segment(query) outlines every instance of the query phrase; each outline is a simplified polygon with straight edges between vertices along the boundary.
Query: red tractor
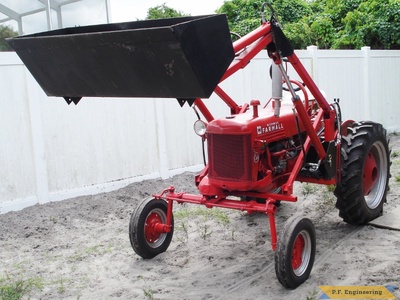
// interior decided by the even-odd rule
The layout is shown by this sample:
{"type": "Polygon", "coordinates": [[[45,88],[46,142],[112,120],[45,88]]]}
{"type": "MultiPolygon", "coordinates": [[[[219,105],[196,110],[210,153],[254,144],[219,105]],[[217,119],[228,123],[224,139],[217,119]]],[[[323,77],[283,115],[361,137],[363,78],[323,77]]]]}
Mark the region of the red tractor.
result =
{"type": "Polygon", "coordinates": [[[8,40],[46,93],[51,96],[63,96],[68,103],[77,102],[84,96],[165,97],[177,98],[182,106],[186,101],[202,114],[204,121],[199,118],[194,127],[197,134],[207,142],[208,164],[194,180],[200,194],[177,193],[172,185],[140,203],[132,215],[129,226],[129,236],[132,247],[139,256],[149,259],[167,250],[172,238],[174,229],[173,204],[188,203],[245,211],[249,213],[260,212],[268,215],[277,276],[281,284],[288,288],[296,288],[309,277],[315,259],[316,241],[314,226],[308,218],[297,217],[288,219],[282,234],[277,236],[275,215],[281,202],[296,202],[298,197],[292,194],[295,181],[335,186],[336,205],[343,220],[351,224],[365,224],[382,214],[388,188],[390,160],[386,131],[381,124],[370,122],[342,121],[338,99],[329,104],[298,58],[283,31],[273,10],[269,21],[264,18],[265,3],[262,7],[261,27],[232,43],[225,15],[217,15],[133,22],[63,29],[8,40]],[[238,105],[218,84],[246,66],[253,58],[265,48],[272,61],[272,98],[262,105],[259,100],[251,100],[249,104],[238,105]],[[213,91],[229,106],[230,115],[221,119],[214,118],[201,99],[209,97],[213,91]],[[302,81],[290,80],[284,64],[290,64],[302,81]],[[291,101],[282,101],[282,86],[291,94],[291,101]],[[125,63],[116,67],[115,59],[125,63]]]}
{"type": "Polygon", "coordinates": [[[169,187],[149,199],[145,199],[132,214],[129,229],[130,242],[135,252],[143,258],[151,258],[168,249],[173,233],[173,203],[191,203],[204,205],[209,208],[218,207],[242,210],[250,213],[259,212],[267,214],[269,218],[272,243],[272,248],[275,252],[276,275],[281,284],[288,288],[295,288],[308,278],[314,262],[316,245],[315,231],[312,222],[306,218],[289,219],[282,234],[278,240],[274,216],[281,201],[297,202],[297,198],[293,193],[293,181],[316,183],[336,186],[337,207],[343,220],[355,225],[364,224],[379,216],[382,212],[388,188],[389,172],[389,152],[386,132],[381,124],[370,122],[341,121],[339,102],[328,103],[297,57],[281,29],[274,13],[269,22],[263,19],[259,28],[233,43],[235,58],[220,81],[246,66],[259,51],[265,48],[277,68],[272,68],[273,80],[273,94],[269,102],[261,104],[257,99],[239,107],[218,85],[214,91],[230,107],[231,115],[222,119],[214,119],[199,98],[192,104],[201,111],[206,121],[198,120],[194,126],[196,133],[208,142],[208,163],[204,169],[195,179],[200,195],[176,193],[173,187],[169,187]],[[284,60],[290,63],[303,82],[290,80],[284,67],[284,60]],[[292,100],[289,104],[282,101],[282,82],[291,93],[292,100]]]}

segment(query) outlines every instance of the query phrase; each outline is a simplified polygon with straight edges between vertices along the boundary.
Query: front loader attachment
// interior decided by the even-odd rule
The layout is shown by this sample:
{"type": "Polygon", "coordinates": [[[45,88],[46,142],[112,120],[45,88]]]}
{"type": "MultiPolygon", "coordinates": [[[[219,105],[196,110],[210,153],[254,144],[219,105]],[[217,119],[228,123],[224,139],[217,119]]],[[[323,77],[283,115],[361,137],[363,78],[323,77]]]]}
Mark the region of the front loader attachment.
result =
{"type": "Polygon", "coordinates": [[[75,99],[86,96],[99,97],[150,97],[190,99],[199,98],[209,98],[235,56],[225,15],[207,15],[202,16],[140,21],[112,24],[68,28],[12,38],[7,41],[17,53],[47,95],[75,99]]]}

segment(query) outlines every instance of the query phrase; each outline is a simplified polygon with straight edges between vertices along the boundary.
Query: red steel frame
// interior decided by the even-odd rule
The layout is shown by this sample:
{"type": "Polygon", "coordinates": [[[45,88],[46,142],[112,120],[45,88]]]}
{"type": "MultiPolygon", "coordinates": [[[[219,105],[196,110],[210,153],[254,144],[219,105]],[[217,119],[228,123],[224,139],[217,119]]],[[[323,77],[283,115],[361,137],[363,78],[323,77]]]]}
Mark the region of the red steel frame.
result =
{"type": "MultiPolygon", "coordinates": [[[[336,184],[336,178],[329,180],[305,178],[297,178],[303,165],[305,153],[301,152],[287,181],[282,188],[282,194],[239,192],[243,196],[266,198],[266,204],[259,203],[253,200],[246,202],[227,198],[233,194],[219,195],[212,198],[201,195],[188,194],[183,192],[177,194],[173,186],[168,187],[158,194],[154,194],[155,199],[162,199],[168,201],[167,219],[166,224],[157,224],[155,230],[160,233],[165,233],[171,230],[173,202],[182,203],[190,203],[204,205],[208,208],[217,207],[240,210],[250,213],[261,212],[269,215],[272,249],[276,251],[277,239],[277,234],[274,214],[278,211],[275,201],[284,201],[297,202],[297,197],[292,195],[294,180],[317,182],[321,184],[336,184]]],[[[312,144],[320,160],[325,159],[326,153],[317,134],[317,128],[323,120],[325,128],[325,140],[330,141],[336,137],[335,122],[336,111],[328,103],[294,52],[287,58],[316,100],[320,108],[315,118],[311,120],[302,101],[294,98],[293,103],[299,117],[307,133],[307,137],[303,147],[306,154],[312,144]]],[[[272,26],[269,22],[265,22],[257,29],[232,44],[236,57],[221,79],[223,81],[239,70],[247,66],[250,61],[273,40],[272,26]]],[[[218,85],[214,91],[228,106],[233,114],[243,113],[247,110],[248,104],[240,106],[218,85]]],[[[213,116],[199,97],[194,103],[208,122],[214,120],[213,116]]],[[[207,165],[202,173],[195,179],[202,178],[208,171],[207,165]]],[[[274,54],[278,57],[274,61],[277,65],[282,63],[278,54],[274,54]]]]}

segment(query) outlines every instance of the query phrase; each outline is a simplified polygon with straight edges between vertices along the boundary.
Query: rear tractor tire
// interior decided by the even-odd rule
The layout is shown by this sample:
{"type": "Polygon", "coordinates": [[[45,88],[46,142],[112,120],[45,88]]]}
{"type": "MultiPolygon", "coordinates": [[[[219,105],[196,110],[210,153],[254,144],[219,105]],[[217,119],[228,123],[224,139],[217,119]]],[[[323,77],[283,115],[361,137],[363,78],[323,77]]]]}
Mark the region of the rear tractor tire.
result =
{"type": "Polygon", "coordinates": [[[154,257],[161,253],[166,251],[170,244],[173,235],[174,223],[173,216],[171,222],[171,228],[169,232],[160,232],[157,228],[157,224],[166,224],[167,220],[167,215],[168,203],[165,201],[151,198],[147,198],[140,203],[131,216],[129,227],[129,236],[131,245],[134,251],[140,256],[145,259],[149,259],[154,257]]]}
{"type": "Polygon", "coordinates": [[[341,182],[338,183],[334,193],[337,198],[336,206],[339,210],[339,214],[345,222],[355,225],[361,225],[365,224],[381,215],[383,211],[383,205],[386,200],[390,175],[390,161],[388,141],[385,130],[381,124],[370,122],[361,122],[359,123],[354,123],[347,128],[347,135],[343,135],[341,147],[341,182]]]}

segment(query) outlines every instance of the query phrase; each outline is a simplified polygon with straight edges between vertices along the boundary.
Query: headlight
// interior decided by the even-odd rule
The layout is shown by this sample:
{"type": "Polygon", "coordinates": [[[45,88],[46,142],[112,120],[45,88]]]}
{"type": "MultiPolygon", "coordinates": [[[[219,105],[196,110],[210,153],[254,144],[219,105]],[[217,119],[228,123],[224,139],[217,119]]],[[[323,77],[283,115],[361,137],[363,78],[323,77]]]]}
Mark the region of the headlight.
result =
{"type": "Polygon", "coordinates": [[[204,121],[200,120],[197,120],[194,124],[194,130],[196,134],[202,137],[205,135],[206,131],[207,125],[204,121]]]}

